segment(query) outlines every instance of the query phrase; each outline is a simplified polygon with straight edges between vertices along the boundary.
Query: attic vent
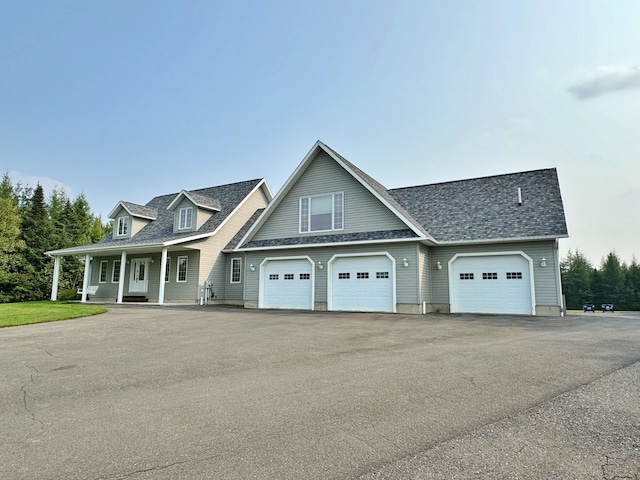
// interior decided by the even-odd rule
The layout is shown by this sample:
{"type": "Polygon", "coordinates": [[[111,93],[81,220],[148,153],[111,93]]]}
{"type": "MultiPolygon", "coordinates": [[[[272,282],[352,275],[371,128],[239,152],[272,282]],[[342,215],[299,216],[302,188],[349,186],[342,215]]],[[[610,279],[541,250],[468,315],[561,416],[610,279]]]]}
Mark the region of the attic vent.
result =
{"type": "Polygon", "coordinates": [[[521,187],[518,187],[518,205],[521,206],[522,206],[523,202],[522,195],[522,191],[521,187]]]}

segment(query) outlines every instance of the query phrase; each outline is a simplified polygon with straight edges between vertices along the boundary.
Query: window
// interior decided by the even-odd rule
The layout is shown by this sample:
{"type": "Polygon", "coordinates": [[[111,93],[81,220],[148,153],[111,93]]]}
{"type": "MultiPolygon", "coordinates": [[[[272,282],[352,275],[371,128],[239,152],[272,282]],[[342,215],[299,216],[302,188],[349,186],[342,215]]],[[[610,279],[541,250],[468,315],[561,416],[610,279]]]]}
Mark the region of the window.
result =
{"type": "Polygon", "coordinates": [[[474,280],[474,273],[460,273],[460,280],[474,280]]]}
{"type": "Polygon", "coordinates": [[[309,280],[310,278],[310,274],[306,273],[301,273],[299,277],[301,281],[302,280],[309,280]]]}
{"type": "Polygon", "coordinates": [[[177,282],[186,282],[187,280],[188,256],[178,256],[177,271],[177,282]]]}
{"type": "Polygon", "coordinates": [[[277,274],[270,274],[269,276],[269,280],[277,280],[279,279],[279,275],[277,274]]]}
{"type": "Polygon", "coordinates": [[[171,259],[172,258],[168,257],[166,262],[165,271],[165,275],[164,282],[166,283],[170,282],[171,261],[171,259]]]}
{"type": "Polygon", "coordinates": [[[369,277],[369,273],[367,272],[357,272],[357,279],[368,279],[369,277]]]}
{"type": "Polygon", "coordinates": [[[294,274],[284,274],[284,280],[294,280],[295,276],[294,274]]]}
{"type": "Polygon", "coordinates": [[[127,236],[129,232],[129,217],[127,216],[122,216],[117,218],[117,221],[116,236],[127,236]]]}
{"type": "Polygon", "coordinates": [[[522,273],[523,272],[507,272],[506,275],[506,279],[521,279],[523,278],[522,273]]]}
{"type": "Polygon", "coordinates": [[[231,277],[230,282],[233,283],[240,283],[241,281],[241,271],[242,259],[240,258],[233,258],[231,261],[231,277]]]}
{"type": "Polygon", "coordinates": [[[338,276],[339,279],[349,279],[350,277],[350,273],[346,272],[348,273],[339,273],[338,276]]]}
{"type": "Polygon", "coordinates": [[[333,193],[333,194],[318,196],[300,198],[300,233],[310,232],[338,230],[343,230],[343,220],[344,216],[343,209],[343,193],[333,193]]]}
{"type": "Polygon", "coordinates": [[[388,279],[389,277],[389,272],[376,272],[376,278],[379,279],[388,279]]]}
{"type": "Polygon", "coordinates": [[[100,270],[99,283],[106,283],[107,279],[107,273],[108,263],[106,260],[100,262],[100,270]]]}
{"type": "Polygon", "coordinates": [[[119,283],[120,276],[121,262],[120,260],[116,260],[113,262],[112,273],[112,283],[119,283]]]}
{"type": "Polygon", "coordinates": [[[185,207],[180,209],[179,214],[179,218],[178,229],[183,230],[192,228],[193,214],[193,207],[185,207]]]}
{"type": "Polygon", "coordinates": [[[498,274],[494,272],[489,272],[491,273],[483,273],[482,276],[483,280],[497,280],[498,278],[498,274]]]}

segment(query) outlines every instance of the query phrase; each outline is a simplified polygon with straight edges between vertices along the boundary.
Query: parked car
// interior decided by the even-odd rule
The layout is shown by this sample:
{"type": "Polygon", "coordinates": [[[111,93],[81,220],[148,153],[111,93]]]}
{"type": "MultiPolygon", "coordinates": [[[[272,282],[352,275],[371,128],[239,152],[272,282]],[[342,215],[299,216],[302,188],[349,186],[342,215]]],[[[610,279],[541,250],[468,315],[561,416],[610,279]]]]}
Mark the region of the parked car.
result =
{"type": "Polygon", "coordinates": [[[593,304],[584,304],[583,307],[583,312],[589,312],[587,311],[594,312],[595,312],[595,305],[593,304]]]}
{"type": "Polygon", "coordinates": [[[603,314],[605,312],[614,312],[614,305],[612,304],[602,304],[601,306],[603,314]]]}

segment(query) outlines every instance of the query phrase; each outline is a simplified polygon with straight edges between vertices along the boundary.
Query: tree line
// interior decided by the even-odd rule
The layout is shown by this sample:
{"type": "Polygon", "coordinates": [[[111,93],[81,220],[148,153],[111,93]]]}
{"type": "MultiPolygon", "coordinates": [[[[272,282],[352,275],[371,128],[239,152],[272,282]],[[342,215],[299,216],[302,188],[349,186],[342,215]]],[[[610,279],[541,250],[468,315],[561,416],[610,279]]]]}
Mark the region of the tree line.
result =
{"type": "MultiPolygon", "coordinates": [[[[41,300],[50,298],[53,273],[53,261],[43,253],[52,250],[93,243],[101,239],[112,230],[110,223],[103,223],[101,217],[93,215],[84,194],[80,194],[74,199],[70,199],[63,189],[56,189],[46,198],[42,187],[39,183],[35,188],[13,183],[8,173],[5,173],[0,184],[0,303],[41,300]]],[[[74,297],[78,286],[82,284],[84,265],[76,255],[61,258],[61,269],[59,281],[60,299],[66,297],[74,297]]]]}
{"type": "MultiPolygon", "coordinates": [[[[83,193],[71,200],[63,189],[54,189],[46,199],[41,184],[33,188],[13,183],[6,172],[0,184],[0,303],[50,299],[53,273],[53,260],[45,255],[46,251],[94,243],[112,231],[111,222],[103,223],[102,218],[93,214],[83,193]]],[[[625,264],[614,251],[609,253],[598,267],[594,267],[584,255],[577,251],[570,251],[560,264],[565,301],[568,309],[582,309],[583,304],[592,303],[598,307],[603,303],[612,303],[619,310],[640,310],[640,265],[634,257],[630,264],[625,264]]],[[[59,281],[59,299],[75,297],[77,288],[82,284],[84,265],[77,255],[61,258],[61,269],[59,281]]]]}
{"type": "Polygon", "coordinates": [[[599,267],[594,267],[582,253],[576,250],[575,252],[569,251],[567,255],[561,262],[562,285],[565,296],[566,305],[568,309],[582,309],[584,304],[594,304],[597,308],[606,303],[613,304],[616,310],[640,310],[640,265],[634,256],[630,264],[624,263],[615,252],[610,252],[602,261],[599,267]]]}

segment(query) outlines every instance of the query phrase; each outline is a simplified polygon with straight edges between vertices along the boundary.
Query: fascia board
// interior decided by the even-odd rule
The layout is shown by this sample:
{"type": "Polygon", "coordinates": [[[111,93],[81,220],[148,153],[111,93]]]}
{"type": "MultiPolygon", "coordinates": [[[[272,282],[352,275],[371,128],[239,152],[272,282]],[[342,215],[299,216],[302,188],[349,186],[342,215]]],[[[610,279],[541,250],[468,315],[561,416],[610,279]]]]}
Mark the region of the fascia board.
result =
{"type": "Polygon", "coordinates": [[[565,234],[565,235],[538,236],[532,237],[518,237],[508,238],[488,239],[484,239],[460,241],[439,241],[437,245],[443,246],[456,245],[479,244],[504,243],[515,242],[536,241],[560,239],[561,238],[569,238],[569,235],[565,234]]]}
{"type": "Polygon", "coordinates": [[[115,207],[112,210],[108,216],[109,219],[111,219],[115,220],[115,215],[120,208],[122,208],[126,210],[129,215],[132,215],[132,213],[122,201],[119,201],[115,207]]]}

